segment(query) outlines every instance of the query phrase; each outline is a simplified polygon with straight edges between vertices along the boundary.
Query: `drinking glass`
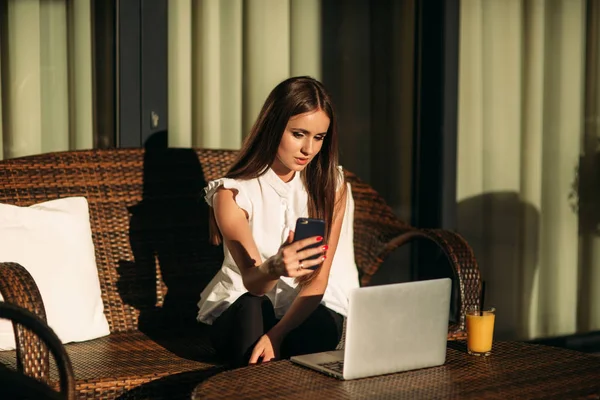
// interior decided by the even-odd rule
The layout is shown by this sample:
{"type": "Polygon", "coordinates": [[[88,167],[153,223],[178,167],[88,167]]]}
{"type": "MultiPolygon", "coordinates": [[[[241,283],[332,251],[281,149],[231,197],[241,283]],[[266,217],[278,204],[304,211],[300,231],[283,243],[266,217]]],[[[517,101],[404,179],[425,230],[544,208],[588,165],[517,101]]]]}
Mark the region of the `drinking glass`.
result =
{"type": "Polygon", "coordinates": [[[467,310],[466,318],[467,336],[467,348],[469,354],[479,356],[488,356],[491,354],[495,319],[495,308],[487,308],[482,312],[477,308],[474,308],[467,310]]]}

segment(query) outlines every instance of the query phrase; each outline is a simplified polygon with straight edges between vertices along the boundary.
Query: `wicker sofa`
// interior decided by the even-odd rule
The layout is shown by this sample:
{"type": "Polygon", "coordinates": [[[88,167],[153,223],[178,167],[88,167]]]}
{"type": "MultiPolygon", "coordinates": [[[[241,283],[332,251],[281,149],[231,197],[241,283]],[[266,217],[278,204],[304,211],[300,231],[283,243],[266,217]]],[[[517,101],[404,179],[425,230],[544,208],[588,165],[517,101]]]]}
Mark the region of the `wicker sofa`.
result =
{"type": "MultiPolygon", "coordinates": [[[[148,148],[144,149],[118,149],[60,152],[0,161],[0,202],[26,206],[53,199],[71,196],[85,196],[89,202],[91,225],[104,308],[111,332],[109,336],[85,342],[64,345],[72,361],[78,398],[149,398],[148,393],[175,399],[174,391],[188,389],[200,380],[223,369],[216,358],[207,338],[208,327],[195,322],[199,294],[221,265],[222,249],[208,244],[207,220],[208,210],[202,198],[202,189],[207,181],[223,175],[237,152],[228,150],[148,148]]],[[[458,308],[457,323],[449,325],[449,339],[464,338],[465,308],[477,302],[480,285],[479,271],[471,249],[461,237],[449,231],[416,229],[397,219],[391,210],[374,190],[350,172],[346,172],[355,200],[355,252],[362,285],[367,285],[386,256],[397,247],[418,237],[436,245],[448,259],[458,308]]],[[[17,350],[0,352],[0,363],[57,386],[58,378],[48,359],[48,352],[39,341],[20,329],[17,350]]],[[[15,263],[0,263],[0,290],[5,300],[30,310],[45,320],[44,306],[34,281],[24,268],[15,263]]]]}

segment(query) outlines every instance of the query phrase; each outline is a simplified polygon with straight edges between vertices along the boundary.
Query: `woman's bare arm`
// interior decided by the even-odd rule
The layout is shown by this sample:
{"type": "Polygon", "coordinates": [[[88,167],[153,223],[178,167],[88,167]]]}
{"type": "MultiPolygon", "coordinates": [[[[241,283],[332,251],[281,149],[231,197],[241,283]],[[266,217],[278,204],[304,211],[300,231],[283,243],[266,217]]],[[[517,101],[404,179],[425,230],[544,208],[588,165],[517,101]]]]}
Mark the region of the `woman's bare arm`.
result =
{"type": "MultiPolygon", "coordinates": [[[[251,231],[245,211],[238,206],[235,200],[236,190],[221,188],[213,196],[213,207],[217,224],[223,237],[223,241],[228,248],[241,273],[244,285],[249,292],[258,296],[263,295],[271,290],[281,276],[297,277],[313,273],[310,269],[297,269],[298,261],[322,252],[319,248],[307,250],[298,251],[312,243],[314,239],[306,239],[285,246],[275,255],[266,260],[262,260],[251,231]]],[[[305,266],[310,266],[309,262],[305,262],[305,266]]]]}

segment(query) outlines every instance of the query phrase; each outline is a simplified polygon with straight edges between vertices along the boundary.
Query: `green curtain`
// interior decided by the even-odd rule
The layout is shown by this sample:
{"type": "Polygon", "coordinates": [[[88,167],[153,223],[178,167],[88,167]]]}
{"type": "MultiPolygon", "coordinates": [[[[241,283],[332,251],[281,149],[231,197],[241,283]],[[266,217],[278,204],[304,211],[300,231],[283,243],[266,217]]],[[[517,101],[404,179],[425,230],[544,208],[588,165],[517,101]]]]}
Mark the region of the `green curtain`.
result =
{"type": "Polygon", "coordinates": [[[69,1],[65,0],[46,1],[42,0],[8,0],[4,15],[6,36],[1,39],[0,58],[2,69],[0,132],[2,143],[0,158],[8,158],[61,150],[91,148],[93,144],[92,71],[92,56],[90,0],[69,1]]]}
{"type": "Polygon", "coordinates": [[[305,74],[320,78],[321,53],[320,20],[320,0],[169,0],[169,145],[178,147],[239,148],[243,137],[248,133],[269,91],[280,81],[290,76],[305,74]]]}
{"type": "Polygon", "coordinates": [[[584,125],[585,93],[590,89],[586,80],[586,42],[593,33],[586,31],[586,0],[461,0],[460,34],[457,198],[458,204],[458,229],[472,245],[488,285],[488,304],[498,308],[496,334],[501,338],[529,338],[570,334],[600,328],[600,299],[596,293],[600,293],[600,244],[597,237],[590,249],[592,258],[581,257],[581,246],[578,174],[585,132],[584,125]],[[594,287],[586,296],[580,295],[587,284],[594,287]],[[582,276],[593,277],[584,282],[582,276]]]}

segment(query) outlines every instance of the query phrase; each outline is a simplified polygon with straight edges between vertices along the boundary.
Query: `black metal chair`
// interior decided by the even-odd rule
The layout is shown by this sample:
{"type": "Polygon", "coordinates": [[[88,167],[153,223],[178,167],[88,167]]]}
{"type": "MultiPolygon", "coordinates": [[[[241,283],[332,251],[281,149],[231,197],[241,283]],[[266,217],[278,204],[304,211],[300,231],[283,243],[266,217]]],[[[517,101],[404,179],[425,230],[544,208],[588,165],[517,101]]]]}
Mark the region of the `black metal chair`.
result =
{"type": "Polygon", "coordinates": [[[75,381],[71,362],[61,342],[52,329],[34,314],[25,309],[6,302],[0,302],[0,318],[9,319],[13,321],[15,333],[23,327],[33,332],[42,340],[54,357],[57,364],[60,381],[60,393],[54,390],[44,382],[28,376],[21,372],[7,368],[0,368],[0,389],[2,399],[75,400],[75,381]]]}

